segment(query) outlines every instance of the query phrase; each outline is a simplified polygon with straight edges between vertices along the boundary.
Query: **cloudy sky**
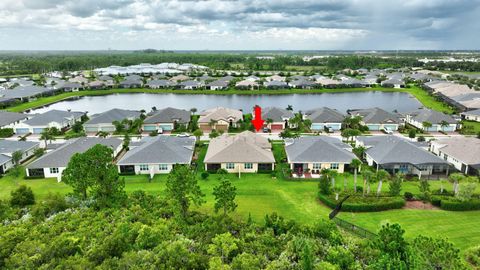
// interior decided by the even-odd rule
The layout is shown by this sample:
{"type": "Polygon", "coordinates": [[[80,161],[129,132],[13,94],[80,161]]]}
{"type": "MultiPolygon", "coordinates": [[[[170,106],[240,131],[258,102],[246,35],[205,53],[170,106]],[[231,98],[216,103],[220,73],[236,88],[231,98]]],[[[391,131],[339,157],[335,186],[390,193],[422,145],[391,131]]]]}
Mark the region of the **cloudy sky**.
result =
{"type": "Polygon", "coordinates": [[[362,50],[401,49],[480,49],[480,0],[282,0],[210,0],[200,1],[178,0],[0,0],[0,50],[70,50],[129,49],[210,50],[324,50],[335,49],[362,50]]]}

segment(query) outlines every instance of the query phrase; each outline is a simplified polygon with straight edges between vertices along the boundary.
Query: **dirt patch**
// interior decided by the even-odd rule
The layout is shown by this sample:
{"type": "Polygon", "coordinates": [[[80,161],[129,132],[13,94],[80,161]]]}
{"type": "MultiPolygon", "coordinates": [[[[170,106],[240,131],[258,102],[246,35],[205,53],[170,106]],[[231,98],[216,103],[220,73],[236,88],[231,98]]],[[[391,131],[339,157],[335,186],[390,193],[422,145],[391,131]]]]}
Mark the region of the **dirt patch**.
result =
{"type": "Polygon", "coordinates": [[[404,207],[404,209],[416,209],[433,210],[437,210],[441,208],[439,208],[435,206],[430,203],[425,203],[421,201],[406,201],[406,203],[404,207]]]}

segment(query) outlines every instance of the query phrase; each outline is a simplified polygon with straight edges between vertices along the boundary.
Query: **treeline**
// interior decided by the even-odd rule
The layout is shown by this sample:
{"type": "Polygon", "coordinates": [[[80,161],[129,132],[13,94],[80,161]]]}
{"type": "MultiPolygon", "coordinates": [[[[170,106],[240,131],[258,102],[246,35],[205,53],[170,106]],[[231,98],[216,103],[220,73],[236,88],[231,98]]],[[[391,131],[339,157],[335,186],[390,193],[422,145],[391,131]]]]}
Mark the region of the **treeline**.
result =
{"type": "Polygon", "coordinates": [[[463,62],[430,62],[427,64],[425,64],[426,67],[433,70],[442,70],[461,71],[476,72],[480,71],[480,62],[461,61],[463,62]]]}

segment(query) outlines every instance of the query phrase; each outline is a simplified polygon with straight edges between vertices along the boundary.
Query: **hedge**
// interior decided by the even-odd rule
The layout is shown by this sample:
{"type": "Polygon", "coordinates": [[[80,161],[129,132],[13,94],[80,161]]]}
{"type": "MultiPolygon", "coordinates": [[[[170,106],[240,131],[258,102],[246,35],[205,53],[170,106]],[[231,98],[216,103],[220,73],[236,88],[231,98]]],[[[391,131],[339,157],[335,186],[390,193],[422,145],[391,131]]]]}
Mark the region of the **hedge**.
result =
{"type": "Polygon", "coordinates": [[[473,199],[469,201],[460,201],[449,199],[442,199],[440,202],[440,208],[444,210],[455,211],[463,211],[476,210],[480,210],[480,200],[478,199],[473,199]]]}
{"type": "MultiPolygon", "coordinates": [[[[401,197],[387,197],[373,198],[373,200],[367,201],[369,200],[362,197],[352,197],[343,203],[342,207],[342,211],[351,212],[372,212],[388,210],[393,209],[397,209],[402,208],[405,204],[405,200],[401,197]],[[357,199],[357,201],[349,201],[353,199],[357,199]]],[[[338,203],[334,197],[322,194],[319,194],[318,197],[320,201],[332,209],[335,208],[338,203]]]]}
{"type": "Polygon", "coordinates": [[[10,137],[14,135],[14,130],[11,128],[3,128],[5,129],[0,129],[0,138],[6,138],[10,137]]]}

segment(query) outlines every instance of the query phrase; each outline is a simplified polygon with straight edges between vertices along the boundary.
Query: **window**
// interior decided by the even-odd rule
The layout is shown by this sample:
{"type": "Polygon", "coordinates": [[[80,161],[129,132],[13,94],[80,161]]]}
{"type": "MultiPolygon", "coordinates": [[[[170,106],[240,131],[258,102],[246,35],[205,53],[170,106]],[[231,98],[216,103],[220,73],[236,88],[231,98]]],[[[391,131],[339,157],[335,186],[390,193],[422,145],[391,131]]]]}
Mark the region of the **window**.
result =
{"type": "Polygon", "coordinates": [[[59,169],[57,168],[50,168],[50,172],[51,174],[55,174],[59,173],[59,169]]]}
{"type": "Polygon", "coordinates": [[[313,170],[321,170],[322,168],[321,167],[321,163],[313,163],[313,170]]]}
{"type": "Polygon", "coordinates": [[[253,169],[253,164],[251,163],[245,163],[244,166],[245,169],[253,169]]]}
{"type": "Polygon", "coordinates": [[[235,168],[235,164],[233,163],[226,163],[226,169],[234,169],[235,168]]]}
{"type": "Polygon", "coordinates": [[[330,169],[337,169],[335,170],[339,169],[339,164],[337,163],[331,163],[330,165],[330,169]]]}
{"type": "Polygon", "coordinates": [[[168,170],[168,164],[159,164],[159,169],[160,171],[164,171],[168,170]]]}
{"type": "Polygon", "coordinates": [[[140,171],[148,171],[149,170],[149,166],[144,164],[143,164],[141,165],[140,166],[140,171]]]}

